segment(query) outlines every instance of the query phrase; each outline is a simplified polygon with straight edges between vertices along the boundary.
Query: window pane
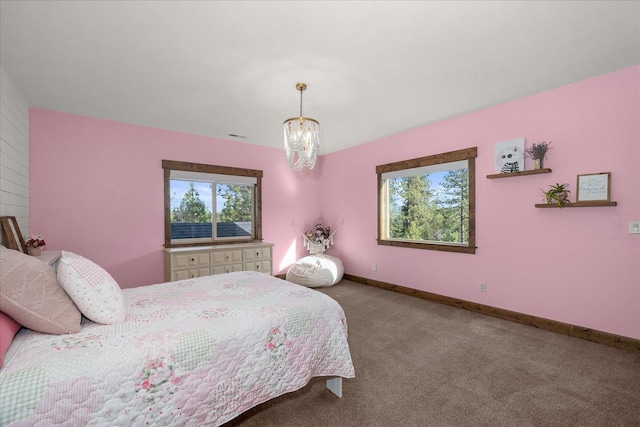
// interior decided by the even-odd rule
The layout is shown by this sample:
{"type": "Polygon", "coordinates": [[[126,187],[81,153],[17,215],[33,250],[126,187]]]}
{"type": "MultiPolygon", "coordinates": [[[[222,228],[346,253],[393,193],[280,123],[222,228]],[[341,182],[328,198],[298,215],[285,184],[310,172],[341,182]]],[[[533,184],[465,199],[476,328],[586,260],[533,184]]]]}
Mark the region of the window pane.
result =
{"type": "Polygon", "coordinates": [[[463,168],[390,179],[386,180],[389,193],[387,210],[389,221],[387,238],[417,241],[425,241],[439,243],[468,243],[469,238],[468,231],[469,212],[468,195],[468,168],[463,168]]]}
{"type": "Polygon", "coordinates": [[[218,183],[216,186],[216,229],[218,238],[237,237],[247,237],[253,235],[253,185],[231,184],[226,184],[218,183]]]}
{"type": "Polygon", "coordinates": [[[205,182],[181,180],[176,180],[172,179],[170,182],[171,206],[171,239],[191,239],[212,238],[212,184],[205,182]]]}

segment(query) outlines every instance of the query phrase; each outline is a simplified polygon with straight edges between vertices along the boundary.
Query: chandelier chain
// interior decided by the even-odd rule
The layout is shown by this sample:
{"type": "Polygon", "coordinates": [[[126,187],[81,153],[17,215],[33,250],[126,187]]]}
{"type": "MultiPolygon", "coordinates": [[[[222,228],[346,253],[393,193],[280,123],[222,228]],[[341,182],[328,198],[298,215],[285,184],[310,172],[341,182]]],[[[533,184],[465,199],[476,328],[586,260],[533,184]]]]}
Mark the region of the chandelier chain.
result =
{"type": "Polygon", "coordinates": [[[300,92],[300,117],[303,117],[303,90],[301,87],[300,92]]]}

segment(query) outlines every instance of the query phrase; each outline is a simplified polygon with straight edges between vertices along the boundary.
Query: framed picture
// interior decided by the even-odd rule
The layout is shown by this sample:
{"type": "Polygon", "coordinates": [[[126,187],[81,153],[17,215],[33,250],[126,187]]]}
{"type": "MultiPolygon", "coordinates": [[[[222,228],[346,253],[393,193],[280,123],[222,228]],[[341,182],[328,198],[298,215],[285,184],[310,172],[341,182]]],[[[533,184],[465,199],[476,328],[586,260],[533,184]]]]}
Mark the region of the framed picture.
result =
{"type": "Polygon", "coordinates": [[[495,161],[495,173],[504,173],[521,172],[525,170],[524,165],[524,155],[525,137],[502,142],[496,144],[495,161]]]}
{"type": "Polygon", "coordinates": [[[577,176],[577,202],[586,201],[610,201],[611,179],[611,172],[603,172],[605,173],[583,174],[577,176]]]}

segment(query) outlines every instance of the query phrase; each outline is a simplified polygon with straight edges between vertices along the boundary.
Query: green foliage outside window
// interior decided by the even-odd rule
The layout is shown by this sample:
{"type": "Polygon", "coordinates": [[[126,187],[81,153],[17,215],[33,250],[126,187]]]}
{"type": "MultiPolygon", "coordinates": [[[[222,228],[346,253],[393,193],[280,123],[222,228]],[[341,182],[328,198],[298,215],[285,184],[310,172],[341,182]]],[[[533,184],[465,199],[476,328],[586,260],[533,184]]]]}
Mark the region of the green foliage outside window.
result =
{"type": "Polygon", "coordinates": [[[218,222],[239,222],[252,220],[253,204],[253,190],[251,186],[230,184],[221,184],[217,186],[217,195],[224,200],[224,206],[217,215],[218,222]]]}
{"type": "Polygon", "coordinates": [[[463,243],[468,242],[469,201],[468,194],[468,169],[460,169],[446,172],[438,188],[431,188],[431,183],[428,175],[417,175],[391,179],[387,181],[389,192],[389,239],[403,239],[416,241],[457,242],[463,243]]]}
{"type": "Polygon", "coordinates": [[[173,208],[171,214],[171,223],[211,223],[212,218],[212,214],[204,202],[195,188],[193,182],[192,182],[189,189],[185,194],[178,207],[173,208]]]}

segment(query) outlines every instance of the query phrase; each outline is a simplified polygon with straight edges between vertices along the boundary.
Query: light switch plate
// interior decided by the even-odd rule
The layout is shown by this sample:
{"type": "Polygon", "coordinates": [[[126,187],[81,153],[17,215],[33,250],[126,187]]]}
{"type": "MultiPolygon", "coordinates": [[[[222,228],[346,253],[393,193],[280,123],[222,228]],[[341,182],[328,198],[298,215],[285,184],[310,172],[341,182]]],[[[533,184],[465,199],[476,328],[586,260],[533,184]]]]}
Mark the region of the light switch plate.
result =
{"type": "Polygon", "coordinates": [[[629,233],[632,234],[640,234],[640,221],[630,221],[629,224],[629,233]]]}

